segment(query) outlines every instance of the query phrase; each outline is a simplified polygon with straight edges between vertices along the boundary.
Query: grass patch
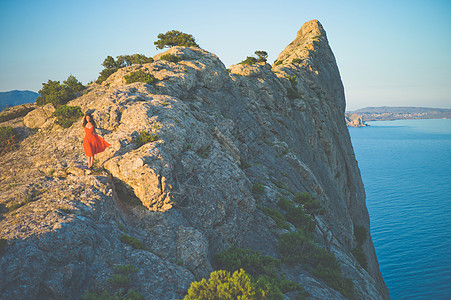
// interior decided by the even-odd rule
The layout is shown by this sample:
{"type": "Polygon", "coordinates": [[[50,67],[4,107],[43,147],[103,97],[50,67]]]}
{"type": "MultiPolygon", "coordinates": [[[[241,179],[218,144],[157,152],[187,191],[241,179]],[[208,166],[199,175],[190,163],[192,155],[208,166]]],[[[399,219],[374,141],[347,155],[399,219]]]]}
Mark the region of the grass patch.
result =
{"type": "Polygon", "coordinates": [[[76,211],[74,209],[62,207],[58,209],[62,210],[61,211],[67,214],[72,214],[76,211]]]}
{"type": "Polygon", "coordinates": [[[263,207],[259,207],[264,213],[275,221],[279,228],[290,229],[288,222],[294,226],[296,230],[280,235],[278,241],[278,248],[282,258],[282,263],[289,265],[303,264],[301,265],[314,276],[325,281],[327,285],[349,298],[353,297],[353,284],[351,280],[343,277],[340,270],[339,264],[334,255],[325,249],[316,245],[312,234],[316,225],[310,214],[319,213],[323,211],[318,201],[311,194],[305,193],[297,193],[295,197],[291,200],[283,198],[278,201],[277,205],[280,209],[280,211],[274,208],[263,207]]]}
{"type": "Polygon", "coordinates": [[[311,194],[306,192],[304,193],[296,193],[294,200],[296,203],[302,205],[305,210],[309,213],[313,215],[321,215],[325,213],[325,209],[323,208],[322,207],[318,199],[311,194]]]}
{"type": "Polygon", "coordinates": [[[38,192],[37,190],[33,189],[32,189],[30,193],[27,195],[25,197],[22,202],[15,203],[9,206],[8,207],[8,211],[11,212],[12,212],[29,203],[35,201],[37,196],[41,194],[44,191],[38,192]]]}
{"type": "Polygon", "coordinates": [[[80,107],[76,106],[60,105],[53,113],[54,116],[57,117],[56,124],[57,124],[64,128],[69,128],[75,122],[83,116],[83,114],[80,107]]]}
{"type": "Polygon", "coordinates": [[[132,265],[128,264],[126,265],[122,265],[115,267],[113,276],[107,280],[113,289],[112,294],[106,291],[101,294],[94,292],[85,291],[85,295],[82,296],[82,299],[87,300],[117,300],[121,299],[134,300],[143,300],[146,298],[135,291],[129,289],[131,284],[132,280],[130,276],[138,271],[138,269],[132,265]]]}
{"type": "Polygon", "coordinates": [[[257,207],[267,216],[273,219],[276,223],[277,227],[281,229],[285,229],[289,230],[291,227],[286,221],[284,216],[283,215],[278,209],[274,208],[273,208],[262,206],[257,207]]]}
{"type": "Polygon", "coordinates": [[[135,139],[135,143],[136,143],[138,148],[147,143],[152,142],[153,142],[159,139],[159,136],[156,134],[151,134],[145,131],[141,131],[137,137],[135,139]]]}
{"type": "Polygon", "coordinates": [[[130,236],[126,234],[124,234],[120,237],[120,241],[126,244],[128,244],[132,246],[133,248],[138,249],[144,249],[144,246],[142,242],[138,239],[134,237],[130,236]]]}
{"type": "Polygon", "coordinates": [[[17,137],[14,130],[11,126],[1,126],[0,129],[0,155],[2,155],[15,149],[17,145],[18,141],[17,137]]]}
{"type": "Polygon", "coordinates": [[[247,65],[251,65],[257,63],[257,59],[255,57],[251,57],[249,56],[244,60],[242,61],[238,64],[247,65]]]}
{"type": "Polygon", "coordinates": [[[130,84],[136,82],[142,82],[150,85],[154,84],[159,81],[157,80],[152,74],[144,72],[145,71],[139,70],[134,72],[133,72],[128,75],[125,75],[124,77],[126,81],[126,84],[130,84]]]}
{"type": "Polygon", "coordinates": [[[251,167],[251,164],[246,160],[241,157],[240,158],[240,168],[243,169],[243,170],[248,168],[251,167]]]}
{"type": "Polygon", "coordinates": [[[368,267],[367,257],[366,256],[363,249],[363,245],[366,241],[368,238],[368,231],[364,226],[358,225],[354,225],[354,234],[358,245],[354,248],[351,252],[361,266],[365,269],[369,268],[368,267]]]}
{"type": "Polygon", "coordinates": [[[356,226],[354,226],[354,234],[356,238],[358,245],[363,245],[366,240],[367,240],[368,236],[368,231],[364,226],[358,225],[356,226]]]}
{"type": "Polygon", "coordinates": [[[206,147],[204,147],[200,149],[196,152],[201,158],[206,159],[209,157],[211,150],[211,144],[206,147]]]}
{"type": "Polygon", "coordinates": [[[291,87],[288,87],[287,90],[287,97],[291,100],[298,98],[301,98],[301,96],[298,91],[297,88],[297,80],[296,76],[292,76],[289,75],[288,74],[286,78],[290,81],[291,87]]]}
{"type": "Polygon", "coordinates": [[[232,272],[240,270],[244,270],[249,277],[255,288],[257,299],[263,298],[272,299],[283,299],[283,293],[292,292],[297,292],[297,296],[302,299],[307,296],[307,294],[302,287],[302,286],[294,282],[286,280],[284,277],[279,275],[280,269],[281,261],[270,256],[264,255],[257,251],[235,247],[232,247],[214,256],[215,268],[225,270],[232,272]]]}
{"type": "Polygon", "coordinates": [[[175,63],[181,62],[180,61],[183,59],[175,55],[171,54],[165,54],[161,56],[160,59],[163,60],[175,63]]]}
{"type": "Polygon", "coordinates": [[[316,225],[311,216],[307,215],[302,207],[303,206],[296,206],[294,201],[286,199],[287,198],[283,198],[278,201],[277,205],[284,213],[286,220],[292,224],[296,228],[303,231],[303,232],[310,233],[314,231],[316,225]]]}
{"type": "Polygon", "coordinates": [[[254,183],[251,189],[252,192],[254,196],[260,196],[264,194],[264,189],[265,191],[263,184],[261,183],[254,183]]]}
{"type": "Polygon", "coordinates": [[[351,249],[351,252],[356,259],[359,264],[365,269],[369,268],[368,267],[367,257],[366,256],[361,245],[357,245],[352,251],[351,249]]]}
{"type": "Polygon", "coordinates": [[[283,262],[290,264],[296,264],[301,263],[310,272],[315,276],[325,281],[327,285],[341,293],[348,298],[353,297],[353,284],[351,280],[343,277],[340,270],[339,264],[334,255],[329,252],[325,249],[315,245],[310,236],[301,231],[297,231],[284,234],[279,239],[279,249],[283,257],[283,262]]]}

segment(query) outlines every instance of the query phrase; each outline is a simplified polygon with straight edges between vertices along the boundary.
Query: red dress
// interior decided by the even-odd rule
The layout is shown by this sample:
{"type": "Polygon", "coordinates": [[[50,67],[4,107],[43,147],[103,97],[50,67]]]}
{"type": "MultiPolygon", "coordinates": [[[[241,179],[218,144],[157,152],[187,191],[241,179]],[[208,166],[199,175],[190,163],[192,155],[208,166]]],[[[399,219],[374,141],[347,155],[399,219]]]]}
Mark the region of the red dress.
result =
{"type": "Polygon", "coordinates": [[[85,132],[85,136],[83,141],[83,145],[86,156],[91,157],[98,153],[103,152],[106,148],[110,146],[110,144],[108,143],[102,138],[94,133],[94,126],[90,128],[84,127],[85,132]]]}

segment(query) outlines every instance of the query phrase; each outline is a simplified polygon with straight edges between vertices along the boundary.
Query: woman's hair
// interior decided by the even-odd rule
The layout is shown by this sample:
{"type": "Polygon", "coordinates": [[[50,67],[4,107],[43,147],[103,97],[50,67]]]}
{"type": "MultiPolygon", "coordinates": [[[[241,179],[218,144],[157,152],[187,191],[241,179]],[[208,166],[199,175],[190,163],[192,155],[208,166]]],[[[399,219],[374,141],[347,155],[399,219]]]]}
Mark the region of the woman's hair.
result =
{"type": "Polygon", "coordinates": [[[88,116],[90,117],[90,121],[94,128],[96,128],[96,124],[91,114],[92,113],[86,113],[83,119],[83,127],[85,127],[88,122],[87,123],[86,117],[88,116]]]}

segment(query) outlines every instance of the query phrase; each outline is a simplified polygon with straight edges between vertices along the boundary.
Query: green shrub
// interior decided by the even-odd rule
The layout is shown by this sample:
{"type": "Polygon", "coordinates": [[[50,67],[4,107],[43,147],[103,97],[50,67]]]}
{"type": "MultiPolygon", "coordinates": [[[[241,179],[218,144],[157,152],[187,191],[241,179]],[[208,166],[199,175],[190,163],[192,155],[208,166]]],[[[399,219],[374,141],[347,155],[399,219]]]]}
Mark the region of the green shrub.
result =
{"type": "Polygon", "coordinates": [[[336,290],[349,299],[353,298],[354,289],[354,285],[352,281],[348,278],[342,277],[339,267],[332,267],[322,263],[319,263],[313,271],[313,275],[318,277],[325,281],[327,285],[336,290]]]}
{"type": "Polygon", "coordinates": [[[131,280],[127,275],[119,274],[114,274],[112,278],[107,279],[107,282],[111,284],[114,287],[125,287],[129,285],[131,281],[131,280]]]}
{"type": "Polygon", "coordinates": [[[61,84],[57,81],[48,80],[48,82],[42,84],[42,88],[39,92],[40,96],[37,97],[36,102],[37,106],[42,106],[48,103],[52,103],[55,106],[63,105],[73,98],[73,94],[72,94],[67,86],[61,84]]]}
{"type": "Polygon", "coordinates": [[[115,267],[115,272],[121,274],[128,274],[137,272],[139,269],[130,264],[126,264],[128,265],[120,265],[115,267]]]}
{"type": "Polygon", "coordinates": [[[42,88],[39,92],[40,96],[37,97],[36,102],[37,106],[42,106],[48,103],[52,103],[53,105],[57,107],[65,104],[69,101],[75,98],[75,94],[86,88],[71,74],[61,85],[59,81],[48,80],[48,82],[42,84],[42,88]]]}
{"type": "Polygon", "coordinates": [[[365,254],[361,245],[359,245],[355,247],[351,252],[361,266],[365,269],[369,268],[368,267],[367,258],[365,254]]]}
{"type": "Polygon", "coordinates": [[[240,168],[243,169],[243,170],[248,168],[252,166],[251,165],[248,161],[241,157],[240,158],[240,168]]]}
{"type": "Polygon", "coordinates": [[[299,94],[298,89],[296,85],[298,81],[296,77],[297,76],[293,76],[287,75],[287,79],[290,81],[291,87],[288,87],[287,90],[287,95],[288,99],[292,100],[297,98],[301,98],[301,94],[299,94]]]}
{"type": "Polygon", "coordinates": [[[358,225],[356,226],[355,224],[354,229],[354,234],[356,238],[358,245],[362,246],[367,239],[368,237],[368,231],[364,226],[358,225]]]}
{"type": "Polygon", "coordinates": [[[258,276],[256,283],[256,287],[260,294],[262,299],[284,299],[283,293],[292,292],[296,292],[296,299],[307,299],[308,294],[300,284],[287,280],[283,278],[270,277],[265,275],[258,276]]]}
{"type": "Polygon", "coordinates": [[[100,73],[100,74],[97,80],[96,81],[97,84],[99,84],[106,80],[111,74],[115,73],[118,69],[103,69],[100,73]]]}
{"type": "Polygon", "coordinates": [[[257,59],[253,57],[249,57],[249,55],[246,59],[239,63],[240,64],[247,65],[251,65],[257,62],[257,59]]]}
{"type": "Polygon", "coordinates": [[[196,47],[200,48],[198,44],[195,42],[195,38],[190,34],[188,34],[175,30],[171,30],[173,31],[169,31],[164,34],[161,33],[157,35],[158,40],[154,42],[156,49],[162,49],[166,47],[169,48],[176,46],[192,47],[196,47]]]}
{"type": "Polygon", "coordinates": [[[244,270],[240,269],[232,274],[230,272],[223,270],[219,270],[211,273],[208,281],[204,279],[198,282],[192,282],[187,294],[184,299],[186,300],[197,299],[257,299],[258,295],[255,286],[252,282],[250,277],[246,274],[244,270]]]}
{"type": "Polygon", "coordinates": [[[267,61],[268,53],[265,51],[255,51],[255,55],[257,56],[257,62],[265,62],[267,61]]]}
{"type": "Polygon", "coordinates": [[[81,298],[81,299],[86,300],[110,300],[115,299],[113,300],[120,299],[117,297],[115,298],[106,291],[103,291],[102,295],[95,292],[90,292],[86,290],[84,295],[81,298]]]}
{"type": "Polygon", "coordinates": [[[311,255],[313,251],[314,245],[313,243],[305,233],[301,231],[296,231],[292,232],[289,232],[280,236],[278,243],[279,250],[283,257],[282,261],[289,264],[301,263],[305,263],[311,255]]]}
{"type": "Polygon", "coordinates": [[[130,290],[125,294],[120,290],[112,294],[108,293],[110,292],[105,291],[101,294],[94,292],[85,291],[85,293],[81,298],[81,299],[86,300],[121,300],[119,299],[128,300],[143,300],[146,298],[140,294],[136,291],[130,290]]]}
{"type": "Polygon", "coordinates": [[[297,193],[295,196],[294,201],[299,204],[301,204],[308,213],[315,215],[320,214],[324,214],[326,209],[322,208],[322,207],[318,199],[311,194],[306,192],[304,193],[297,193]]]}
{"type": "Polygon", "coordinates": [[[139,269],[130,264],[122,265],[116,266],[114,270],[115,274],[110,278],[107,279],[107,281],[112,287],[115,291],[113,295],[105,291],[101,294],[94,292],[85,291],[85,295],[82,296],[82,299],[87,300],[117,300],[121,299],[134,300],[145,300],[144,296],[132,290],[129,290],[128,288],[131,282],[130,275],[138,271],[139,269]]]}
{"type": "Polygon", "coordinates": [[[131,245],[133,248],[138,249],[144,249],[144,246],[142,242],[136,238],[128,235],[127,234],[123,234],[120,238],[120,241],[127,244],[131,245]]]}
{"type": "Polygon", "coordinates": [[[298,98],[301,98],[301,96],[298,91],[297,88],[297,80],[296,76],[292,76],[289,75],[288,74],[286,78],[290,81],[291,87],[288,87],[287,90],[287,97],[291,100],[298,98]]]}
{"type": "Polygon", "coordinates": [[[313,275],[325,281],[327,285],[339,291],[345,296],[349,298],[352,297],[353,291],[353,285],[352,281],[343,277],[340,270],[339,265],[334,255],[325,249],[315,245],[311,238],[300,231],[283,234],[279,239],[279,250],[283,257],[282,261],[289,264],[304,264],[311,271],[313,275]]]}
{"type": "Polygon", "coordinates": [[[232,247],[214,256],[214,262],[217,269],[223,269],[232,272],[241,268],[251,275],[254,276],[262,275],[275,276],[276,274],[277,268],[280,264],[280,260],[274,258],[266,255],[262,255],[260,252],[249,249],[244,249],[236,247],[232,247]]]}
{"type": "Polygon", "coordinates": [[[19,208],[25,205],[27,203],[23,202],[18,202],[20,203],[15,203],[11,205],[8,206],[8,211],[11,212],[18,209],[19,208]]]}
{"type": "Polygon", "coordinates": [[[127,66],[130,66],[134,64],[143,64],[155,62],[154,61],[152,57],[146,57],[145,55],[139,54],[134,54],[132,55],[123,55],[117,56],[116,65],[119,68],[127,66]]]}
{"type": "Polygon", "coordinates": [[[83,114],[80,107],[79,106],[75,106],[61,105],[53,112],[53,115],[57,117],[56,123],[64,128],[68,128],[75,122],[82,117],[83,117],[83,114]]]}
{"type": "Polygon", "coordinates": [[[246,272],[255,284],[258,295],[261,295],[261,298],[274,299],[283,299],[282,292],[298,291],[298,295],[302,296],[304,291],[301,285],[287,280],[279,276],[278,273],[281,261],[270,256],[264,255],[257,251],[235,247],[232,247],[214,256],[214,264],[216,268],[226,270],[230,272],[242,269],[246,272]]]}
{"type": "Polygon", "coordinates": [[[292,60],[293,65],[294,63],[298,63],[298,64],[302,63],[303,60],[299,58],[296,58],[292,60]]]}
{"type": "Polygon", "coordinates": [[[86,88],[82,83],[77,80],[75,76],[71,75],[62,83],[68,88],[70,94],[74,95],[82,91],[86,88]]]}
{"type": "Polygon", "coordinates": [[[0,155],[2,155],[8,152],[13,150],[17,145],[17,137],[15,133],[13,128],[10,126],[0,126],[0,155]]]}
{"type": "Polygon", "coordinates": [[[152,74],[144,72],[145,71],[139,70],[134,72],[133,72],[128,75],[124,76],[125,80],[126,80],[126,84],[130,84],[136,82],[142,82],[150,85],[155,83],[158,81],[152,74]]]}
{"type": "Polygon", "coordinates": [[[210,145],[201,147],[196,153],[202,158],[205,159],[207,159],[210,154],[211,150],[211,143],[210,145]]]}
{"type": "MultiPolygon", "coordinates": [[[[116,57],[116,61],[112,56],[107,56],[107,57],[102,64],[104,68],[100,73],[99,77],[96,81],[97,84],[100,84],[108,78],[111,74],[115,73],[118,69],[135,64],[142,64],[149,63],[153,62],[153,58],[140,54],[135,54],[131,55],[121,55],[116,57]]],[[[144,82],[140,80],[135,81],[144,82]]]]}
{"type": "Polygon", "coordinates": [[[240,64],[246,65],[250,65],[254,64],[258,62],[265,62],[267,61],[268,53],[265,51],[256,51],[254,52],[257,57],[258,58],[248,56],[246,59],[239,63],[240,64]]]}
{"type": "Polygon", "coordinates": [[[255,196],[259,196],[263,194],[265,189],[264,188],[263,184],[261,183],[254,183],[251,189],[251,190],[254,195],[255,196]]]}
{"type": "Polygon", "coordinates": [[[285,217],[287,221],[291,223],[295,227],[307,233],[312,232],[315,228],[315,223],[311,217],[306,214],[301,206],[295,206],[294,202],[287,199],[283,198],[278,201],[277,206],[282,209],[285,213],[285,217]]]}
{"type": "Polygon", "coordinates": [[[137,147],[140,147],[145,144],[151,142],[158,140],[159,136],[156,134],[151,134],[145,131],[141,131],[137,137],[135,138],[135,142],[137,145],[137,147]]]}
{"type": "Polygon", "coordinates": [[[5,252],[6,247],[8,244],[8,240],[3,238],[0,238],[0,256],[4,254],[3,253],[5,252]]]}
{"type": "Polygon", "coordinates": [[[281,212],[275,208],[271,208],[262,206],[258,208],[263,212],[263,213],[269,217],[271,217],[276,223],[278,228],[285,229],[289,230],[291,228],[289,224],[286,222],[285,218],[281,212]]]}
{"type": "Polygon", "coordinates": [[[160,57],[161,60],[165,60],[171,62],[177,63],[181,61],[182,59],[179,57],[175,55],[169,54],[165,54],[160,57]]]}
{"type": "Polygon", "coordinates": [[[283,63],[283,60],[278,61],[280,60],[276,60],[274,63],[275,66],[279,65],[283,63]]]}

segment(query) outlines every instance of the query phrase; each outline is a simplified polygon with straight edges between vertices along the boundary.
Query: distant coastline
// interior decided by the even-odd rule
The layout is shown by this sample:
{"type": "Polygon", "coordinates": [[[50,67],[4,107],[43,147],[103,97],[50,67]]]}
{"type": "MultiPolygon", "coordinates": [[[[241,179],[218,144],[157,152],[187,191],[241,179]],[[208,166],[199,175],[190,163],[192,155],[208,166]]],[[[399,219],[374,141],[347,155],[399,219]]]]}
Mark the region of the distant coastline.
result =
{"type": "Polygon", "coordinates": [[[436,108],[422,107],[393,107],[383,106],[381,107],[369,107],[360,109],[353,111],[348,112],[345,114],[354,115],[358,115],[362,117],[363,122],[372,121],[402,120],[403,119],[451,119],[451,109],[436,108]]]}
{"type": "Polygon", "coordinates": [[[22,91],[16,90],[12,90],[14,91],[0,92],[0,112],[7,108],[23,104],[32,103],[36,101],[36,98],[40,95],[37,93],[32,91],[26,90],[22,91]]]}

